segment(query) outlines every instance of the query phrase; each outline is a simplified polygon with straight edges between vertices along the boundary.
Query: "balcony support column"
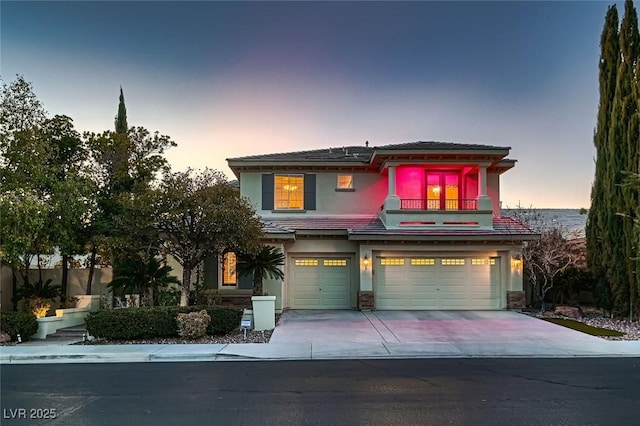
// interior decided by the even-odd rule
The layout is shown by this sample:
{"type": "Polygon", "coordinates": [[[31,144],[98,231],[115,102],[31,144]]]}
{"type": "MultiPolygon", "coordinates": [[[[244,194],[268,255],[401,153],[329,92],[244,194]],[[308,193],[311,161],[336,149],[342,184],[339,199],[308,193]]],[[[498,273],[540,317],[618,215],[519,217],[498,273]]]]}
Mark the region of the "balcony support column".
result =
{"type": "Polygon", "coordinates": [[[487,166],[480,166],[478,176],[478,210],[492,210],[492,200],[487,194],[487,166]]]}
{"type": "Polygon", "coordinates": [[[384,210],[400,210],[400,200],[396,193],[396,166],[391,166],[391,164],[388,168],[388,194],[385,200],[384,205],[384,210]]]}

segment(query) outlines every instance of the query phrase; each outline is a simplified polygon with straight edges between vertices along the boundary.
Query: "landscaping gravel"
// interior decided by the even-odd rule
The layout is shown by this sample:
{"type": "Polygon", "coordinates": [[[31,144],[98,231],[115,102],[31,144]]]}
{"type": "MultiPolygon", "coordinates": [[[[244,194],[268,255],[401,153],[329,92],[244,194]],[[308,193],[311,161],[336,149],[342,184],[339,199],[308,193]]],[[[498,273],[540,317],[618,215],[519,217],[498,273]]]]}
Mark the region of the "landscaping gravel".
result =
{"type": "Polygon", "coordinates": [[[135,344],[218,344],[241,343],[268,343],[274,330],[263,331],[265,332],[251,330],[247,330],[246,339],[242,331],[233,332],[223,336],[206,336],[200,339],[192,340],[188,340],[180,338],[158,338],[127,340],[118,340],[96,339],[90,341],[76,343],[82,345],[92,345],[135,344]]]}
{"type": "Polygon", "coordinates": [[[601,337],[608,340],[640,340],[640,321],[632,322],[608,318],[596,314],[588,313],[583,318],[578,320],[591,326],[615,330],[626,334],[619,337],[609,336],[601,337]]]}
{"type": "MultiPolygon", "coordinates": [[[[625,320],[615,319],[606,317],[599,312],[585,312],[583,318],[569,318],[594,327],[598,327],[625,333],[623,336],[596,336],[603,339],[610,340],[640,340],[640,322],[636,321],[632,322],[625,320]]],[[[530,315],[540,318],[567,318],[567,317],[553,314],[552,312],[548,312],[544,315],[528,313],[530,315]]]]}

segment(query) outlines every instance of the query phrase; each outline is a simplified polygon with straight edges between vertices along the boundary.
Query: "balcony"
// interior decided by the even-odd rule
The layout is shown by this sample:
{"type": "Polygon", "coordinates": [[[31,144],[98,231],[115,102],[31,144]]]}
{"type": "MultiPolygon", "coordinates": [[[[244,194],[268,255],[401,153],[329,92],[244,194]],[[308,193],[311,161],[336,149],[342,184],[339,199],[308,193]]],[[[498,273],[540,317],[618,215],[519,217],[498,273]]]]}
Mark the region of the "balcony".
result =
{"type": "Polygon", "coordinates": [[[478,199],[455,199],[437,200],[415,199],[400,199],[400,210],[418,210],[439,211],[443,210],[448,211],[478,211],[478,199]]]}
{"type": "Polygon", "coordinates": [[[475,199],[443,199],[437,200],[415,199],[402,199],[395,197],[386,200],[380,211],[380,218],[388,229],[418,229],[433,228],[456,229],[493,229],[491,201],[488,197],[475,199]]]}

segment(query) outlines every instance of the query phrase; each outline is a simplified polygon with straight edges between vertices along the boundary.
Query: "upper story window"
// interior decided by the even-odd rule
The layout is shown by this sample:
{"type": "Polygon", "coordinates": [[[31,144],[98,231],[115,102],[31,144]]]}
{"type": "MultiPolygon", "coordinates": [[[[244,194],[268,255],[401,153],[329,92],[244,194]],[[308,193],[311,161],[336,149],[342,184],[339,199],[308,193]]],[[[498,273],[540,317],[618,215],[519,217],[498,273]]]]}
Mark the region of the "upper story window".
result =
{"type": "Polygon", "coordinates": [[[337,189],[353,189],[353,175],[351,174],[338,174],[337,179],[337,189]]]}
{"type": "Polygon", "coordinates": [[[275,175],[274,183],[275,209],[304,209],[304,175],[275,175]]]}

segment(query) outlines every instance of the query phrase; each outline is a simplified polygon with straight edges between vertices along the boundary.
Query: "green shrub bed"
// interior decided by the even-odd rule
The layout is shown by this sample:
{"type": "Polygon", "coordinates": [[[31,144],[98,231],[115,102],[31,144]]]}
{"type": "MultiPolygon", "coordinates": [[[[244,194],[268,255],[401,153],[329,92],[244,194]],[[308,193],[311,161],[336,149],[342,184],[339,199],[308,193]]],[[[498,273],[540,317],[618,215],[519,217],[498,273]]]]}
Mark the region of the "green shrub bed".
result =
{"type": "Polygon", "coordinates": [[[38,330],[38,323],[35,316],[31,313],[23,312],[7,312],[0,314],[0,329],[10,335],[13,341],[17,341],[17,335],[20,334],[22,341],[26,341],[30,340],[32,336],[36,334],[38,330]]]}
{"type": "Polygon", "coordinates": [[[182,313],[187,313],[200,311],[204,309],[211,318],[207,331],[207,335],[221,335],[226,334],[238,328],[242,315],[242,310],[236,308],[213,306],[189,306],[185,307],[163,307],[108,309],[90,313],[86,320],[86,327],[89,334],[95,337],[104,338],[112,340],[124,340],[166,337],[178,337],[177,314],[182,313]]]}

